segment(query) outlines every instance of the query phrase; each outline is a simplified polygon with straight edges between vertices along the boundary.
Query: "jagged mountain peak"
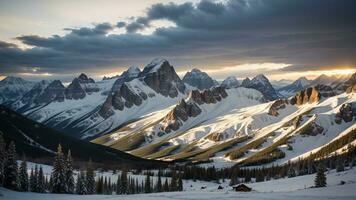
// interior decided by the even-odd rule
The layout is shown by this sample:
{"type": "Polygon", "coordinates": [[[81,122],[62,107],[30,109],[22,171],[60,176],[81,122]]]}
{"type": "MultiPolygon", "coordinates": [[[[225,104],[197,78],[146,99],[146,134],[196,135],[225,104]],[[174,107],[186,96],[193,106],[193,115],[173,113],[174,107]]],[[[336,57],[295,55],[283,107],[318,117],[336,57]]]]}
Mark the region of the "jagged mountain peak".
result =
{"type": "Polygon", "coordinates": [[[155,58],[155,59],[151,61],[148,65],[146,65],[141,73],[144,74],[150,73],[154,73],[158,71],[160,68],[165,67],[169,67],[171,66],[169,62],[165,59],[159,58],[155,58]]]}
{"type": "Polygon", "coordinates": [[[200,70],[196,68],[193,68],[193,69],[185,74],[182,80],[183,80],[183,82],[197,88],[201,90],[206,89],[208,89],[216,85],[217,85],[217,81],[210,77],[207,73],[200,70]]]}
{"type": "Polygon", "coordinates": [[[121,74],[121,77],[134,78],[138,77],[138,76],[141,72],[140,68],[136,66],[130,66],[128,69],[121,74]]]}

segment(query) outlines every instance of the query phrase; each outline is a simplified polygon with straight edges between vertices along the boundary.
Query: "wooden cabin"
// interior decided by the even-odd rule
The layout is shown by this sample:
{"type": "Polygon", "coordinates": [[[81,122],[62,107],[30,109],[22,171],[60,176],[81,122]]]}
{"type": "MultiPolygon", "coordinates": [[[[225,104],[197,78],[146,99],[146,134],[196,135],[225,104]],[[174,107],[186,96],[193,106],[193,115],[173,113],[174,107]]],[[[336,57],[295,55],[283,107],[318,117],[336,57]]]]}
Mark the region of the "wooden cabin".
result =
{"type": "Polygon", "coordinates": [[[240,185],[233,186],[234,191],[239,192],[249,192],[253,189],[249,187],[244,184],[238,184],[240,185]]]}

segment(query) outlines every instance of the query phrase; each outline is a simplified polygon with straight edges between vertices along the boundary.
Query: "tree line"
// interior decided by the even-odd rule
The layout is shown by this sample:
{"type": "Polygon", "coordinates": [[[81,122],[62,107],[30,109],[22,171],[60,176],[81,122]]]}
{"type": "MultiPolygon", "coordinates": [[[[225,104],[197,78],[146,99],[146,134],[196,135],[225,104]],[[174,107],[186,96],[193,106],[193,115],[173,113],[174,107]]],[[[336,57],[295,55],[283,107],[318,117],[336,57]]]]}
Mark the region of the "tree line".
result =
{"type": "Polygon", "coordinates": [[[27,171],[28,169],[25,155],[18,167],[16,149],[14,142],[11,142],[6,146],[3,138],[0,134],[0,185],[10,189],[25,192],[29,191],[33,192],[42,193],[75,194],[87,195],[92,194],[129,194],[148,193],[159,192],[182,191],[183,187],[182,174],[174,172],[170,173],[170,180],[166,177],[163,183],[162,178],[163,172],[159,170],[156,183],[152,178],[153,174],[148,171],[143,174],[146,174],[145,180],[138,181],[140,179],[128,175],[128,171],[124,170],[119,174],[116,182],[112,181],[110,177],[100,176],[95,179],[96,175],[91,160],[88,161],[85,168],[78,170],[77,175],[73,167],[73,160],[69,149],[66,155],[63,152],[61,145],[58,145],[57,151],[54,158],[52,171],[49,176],[45,176],[42,166],[32,168],[29,175],[27,171]]]}

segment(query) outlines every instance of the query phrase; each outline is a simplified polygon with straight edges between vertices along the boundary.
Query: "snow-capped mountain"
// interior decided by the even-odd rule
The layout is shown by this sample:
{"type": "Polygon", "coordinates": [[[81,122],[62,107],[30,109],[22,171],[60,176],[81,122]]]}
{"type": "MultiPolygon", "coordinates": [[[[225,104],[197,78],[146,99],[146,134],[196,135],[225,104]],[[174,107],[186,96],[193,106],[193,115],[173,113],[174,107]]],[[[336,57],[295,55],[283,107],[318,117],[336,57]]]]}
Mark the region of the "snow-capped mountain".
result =
{"type": "Polygon", "coordinates": [[[233,88],[239,87],[240,86],[240,82],[237,80],[235,76],[230,76],[226,78],[221,84],[221,86],[228,89],[233,88]]]}
{"type": "Polygon", "coordinates": [[[27,81],[21,78],[9,76],[4,79],[0,81],[0,104],[4,104],[8,102],[14,101],[20,98],[33,87],[35,83],[30,81],[27,81]]]}
{"type": "Polygon", "coordinates": [[[261,92],[264,96],[267,101],[274,100],[280,98],[281,96],[282,95],[278,94],[269,81],[267,77],[262,74],[258,75],[251,80],[248,78],[244,79],[241,85],[242,87],[251,88],[255,89],[261,92]]]}
{"type": "Polygon", "coordinates": [[[135,155],[151,159],[174,160],[203,161],[211,160],[214,164],[223,163],[232,165],[237,163],[245,166],[267,164],[265,165],[280,164],[307,156],[312,152],[316,155],[321,151],[325,152],[325,149],[331,149],[326,153],[331,154],[335,151],[347,145],[349,140],[341,139],[345,137],[353,137],[356,118],[356,98],[355,93],[345,93],[333,96],[323,96],[322,91],[317,87],[306,88],[288,100],[279,100],[262,103],[263,95],[255,89],[242,87],[227,89],[217,87],[203,92],[197,91],[191,91],[188,97],[182,100],[173,107],[164,109],[146,116],[136,121],[128,123],[112,133],[96,138],[93,142],[113,147],[122,150],[129,151],[135,155]]]}
{"type": "Polygon", "coordinates": [[[310,81],[306,78],[305,77],[301,77],[292,83],[277,90],[279,93],[286,97],[289,97],[295,94],[295,93],[304,89],[308,86],[310,85],[311,81],[310,81]]]}
{"type": "Polygon", "coordinates": [[[200,90],[208,89],[218,84],[216,80],[212,79],[207,73],[203,72],[198,69],[194,68],[189,72],[186,73],[183,78],[183,82],[191,86],[195,87],[200,90]]]}

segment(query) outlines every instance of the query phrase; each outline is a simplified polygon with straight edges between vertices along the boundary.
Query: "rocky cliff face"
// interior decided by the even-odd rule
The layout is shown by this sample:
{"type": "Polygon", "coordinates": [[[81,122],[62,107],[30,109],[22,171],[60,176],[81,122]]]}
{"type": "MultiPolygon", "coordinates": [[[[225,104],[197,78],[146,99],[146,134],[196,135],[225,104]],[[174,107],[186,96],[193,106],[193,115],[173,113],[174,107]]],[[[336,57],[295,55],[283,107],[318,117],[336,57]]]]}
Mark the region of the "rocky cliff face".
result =
{"type": "Polygon", "coordinates": [[[268,114],[273,116],[277,116],[279,115],[278,110],[286,108],[286,105],[290,104],[288,100],[280,99],[278,100],[277,100],[273,103],[272,104],[269,109],[268,114]]]}
{"type": "Polygon", "coordinates": [[[128,70],[124,71],[120,76],[116,77],[117,79],[112,87],[111,92],[114,92],[120,89],[121,85],[126,82],[128,82],[138,77],[141,72],[139,68],[134,66],[130,66],[128,70]]]}
{"type": "Polygon", "coordinates": [[[335,122],[339,124],[341,124],[342,121],[346,122],[350,122],[353,121],[354,117],[356,117],[356,105],[353,103],[344,103],[340,108],[338,113],[336,113],[335,118],[335,122]]]}
{"type": "Polygon", "coordinates": [[[290,99],[290,103],[293,105],[301,105],[303,104],[316,102],[320,100],[321,95],[318,91],[317,87],[310,87],[306,89],[296,93],[297,94],[290,99]]]}
{"type": "Polygon", "coordinates": [[[278,93],[275,90],[269,81],[264,75],[261,74],[255,77],[251,80],[247,78],[243,80],[242,85],[242,87],[251,88],[255,89],[262,93],[263,94],[265,99],[269,101],[278,99],[280,97],[278,93]]]}
{"type": "Polygon", "coordinates": [[[76,99],[74,100],[82,99],[88,94],[90,94],[94,92],[98,92],[99,90],[98,86],[96,85],[94,80],[90,78],[88,78],[85,74],[81,74],[79,77],[74,79],[70,85],[66,88],[65,93],[65,97],[68,99],[76,99]]]}
{"type": "Polygon", "coordinates": [[[178,96],[178,93],[185,93],[185,86],[184,84],[176,73],[174,69],[167,60],[161,59],[156,59],[149,64],[148,64],[140,74],[139,77],[142,77],[143,81],[151,88],[156,92],[164,96],[173,98],[178,96]]]}
{"type": "Polygon", "coordinates": [[[186,73],[182,80],[183,82],[199,89],[199,90],[208,89],[218,84],[217,83],[214,79],[213,79],[206,73],[201,71],[198,69],[195,68],[189,72],[186,73]]]}
{"type": "Polygon", "coordinates": [[[165,132],[168,133],[172,131],[178,130],[181,125],[190,117],[195,117],[201,113],[201,108],[200,110],[199,105],[206,104],[213,104],[218,102],[227,97],[227,94],[224,88],[220,87],[216,87],[209,90],[205,90],[201,92],[197,90],[190,91],[187,102],[183,99],[175,108],[166,115],[162,121],[160,129],[165,132]]]}

